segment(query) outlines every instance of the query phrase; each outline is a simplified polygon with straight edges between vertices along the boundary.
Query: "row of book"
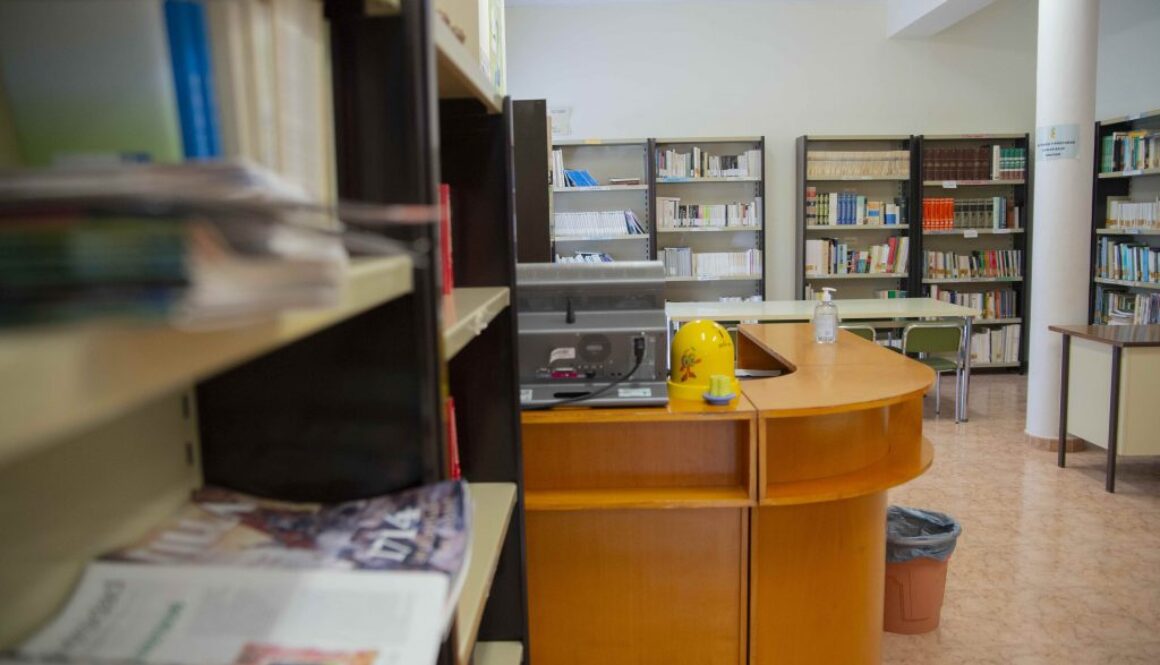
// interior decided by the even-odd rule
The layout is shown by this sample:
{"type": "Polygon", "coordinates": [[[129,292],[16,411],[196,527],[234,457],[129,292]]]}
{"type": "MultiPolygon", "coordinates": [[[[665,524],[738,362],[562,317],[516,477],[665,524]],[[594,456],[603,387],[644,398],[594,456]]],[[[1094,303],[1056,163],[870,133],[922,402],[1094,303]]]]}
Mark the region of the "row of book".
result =
{"type": "Polygon", "coordinates": [[[762,296],[758,294],[748,296],[722,296],[718,298],[718,302],[731,303],[756,302],[763,302],[762,296]]]}
{"type": "Polygon", "coordinates": [[[980,310],[979,319],[991,319],[1014,318],[1018,317],[1018,302],[1016,292],[1010,289],[1001,289],[979,292],[966,292],[942,288],[938,285],[930,285],[930,297],[935,299],[954,304],[980,310]]]}
{"type": "Polygon", "coordinates": [[[1106,227],[1110,229],[1144,229],[1155,230],[1160,229],[1160,198],[1152,201],[1133,201],[1126,197],[1107,197],[1106,227]]]}
{"type": "Polygon", "coordinates": [[[879,289],[874,291],[875,298],[880,299],[900,299],[908,297],[908,291],[901,289],[879,289]]]}
{"type": "Polygon", "coordinates": [[[1096,284],[1094,308],[1096,319],[1094,324],[1123,325],[1141,325],[1160,324],[1160,293],[1134,294],[1118,290],[1108,289],[1096,284]]]}
{"type": "Polygon", "coordinates": [[[1015,200],[1000,196],[980,198],[927,197],[923,199],[923,230],[974,229],[1020,229],[1020,207],[1013,204],[1015,200]]]}
{"type": "Polygon", "coordinates": [[[955,181],[959,180],[980,181],[1021,180],[1025,178],[1026,166],[1026,150],[1022,147],[1002,146],[997,144],[965,147],[928,147],[924,149],[923,179],[927,181],[955,181]]]}
{"type": "Polygon", "coordinates": [[[13,648],[3,662],[139,663],[146,665],[193,663],[273,664],[277,663],[434,664],[461,597],[470,557],[472,503],[467,483],[448,481],[394,493],[334,504],[293,503],[269,500],[211,486],[201,488],[168,519],[87,564],[66,605],[41,629],[13,648]]]}
{"type": "Polygon", "coordinates": [[[1006,249],[998,250],[992,249],[967,252],[941,251],[924,251],[925,277],[935,279],[962,278],[1021,278],[1022,250],[1006,249]]]}
{"type": "Polygon", "coordinates": [[[1101,278],[1137,282],[1160,283],[1160,249],[1136,242],[1125,241],[1104,237],[1098,240],[1096,250],[1097,276],[1101,278]]]}
{"type": "Polygon", "coordinates": [[[1160,129],[1142,129],[1123,132],[1114,132],[1101,138],[1101,151],[1100,172],[1114,172],[1160,168],[1160,129]]]}
{"type": "Polygon", "coordinates": [[[812,179],[854,177],[908,178],[910,155],[908,150],[881,150],[877,151],[807,151],[807,178],[812,179]]]}
{"type": "Polygon", "coordinates": [[[706,278],[736,276],[759,276],[762,271],[762,258],[760,248],[734,252],[694,252],[688,247],[668,247],[663,250],[663,258],[667,277],[691,277],[706,278]]]}
{"type": "Polygon", "coordinates": [[[905,197],[896,197],[893,203],[868,200],[868,197],[851,192],[840,192],[818,193],[816,187],[811,186],[806,189],[805,215],[807,225],[893,225],[905,224],[905,197]]]}
{"type": "Polygon", "coordinates": [[[191,159],[242,158],[276,172],[316,200],[334,200],[334,145],[327,32],[321,4],[314,0],[157,0],[148,2],[78,3],[42,2],[0,3],[0,66],[15,136],[25,163],[30,166],[137,162],[171,163],[191,159]],[[85,35],[85,39],[69,39],[66,35],[85,35]]]}
{"type": "Polygon", "coordinates": [[[668,229],[679,228],[713,228],[745,226],[750,227],[757,227],[761,225],[761,196],[748,203],[739,202],[719,204],[681,204],[679,197],[656,197],[658,228],[668,229]]]}
{"type": "Polygon", "coordinates": [[[559,212],[554,214],[555,229],[553,234],[557,237],[567,237],[582,239],[588,237],[601,237],[644,234],[648,231],[632,210],[619,210],[617,211],[559,212]]]}
{"type": "Polygon", "coordinates": [[[1020,346],[1021,324],[1011,324],[990,328],[974,330],[971,335],[970,356],[973,364],[1014,363],[1020,361],[1020,346]]]}
{"type": "Polygon", "coordinates": [[[393,254],[403,249],[369,229],[389,223],[390,211],[360,207],[321,208],[286,192],[297,192],[270,171],[218,162],[172,165],[121,165],[83,169],[33,169],[9,172],[0,182],[0,247],[0,324],[49,323],[105,316],[163,319],[184,327],[220,326],[255,320],[290,308],[334,306],[341,296],[348,263],[346,245],[368,254],[393,254]],[[335,232],[342,225],[348,227],[341,235],[335,232]]]}
{"type": "Polygon", "coordinates": [[[614,262],[612,256],[604,252],[582,251],[577,251],[570,255],[564,255],[556,254],[555,263],[609,263],[614,262]]]}
{"type": "Polygon", "coordinates": [[[907,268],[909,238],[895,236],[883,243],[860,249],[851,246],[843,241],[835,239],[806,239],[805,244],[805,276],[823,275],[894,273],[906,274],[907,268]]]}
{"type": "Polygon", "coordinates": [[[740,177],[758,178],[762,177],[762,150],[752,149],[738,155],[714,155],[705,151],[698,147],[693,147],[690,152],[679,152],[672,149],[658,150],[656,156],[657,176],[664,178],[740,177]]]}

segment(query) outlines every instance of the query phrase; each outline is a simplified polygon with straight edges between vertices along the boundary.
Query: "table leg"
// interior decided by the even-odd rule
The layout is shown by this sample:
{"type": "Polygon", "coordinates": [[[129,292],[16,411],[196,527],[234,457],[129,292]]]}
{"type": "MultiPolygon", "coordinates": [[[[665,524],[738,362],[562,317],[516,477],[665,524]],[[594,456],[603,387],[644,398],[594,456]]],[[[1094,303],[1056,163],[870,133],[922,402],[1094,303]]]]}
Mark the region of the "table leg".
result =
{"type": "Polygon", "coordinates": [[[1057,463],[1060,468],[1065,467],[1066,461],[1067,418],[1069,394],[1068,390],[1071,335],[1063,334],[1062,339],[1061,374],[1060,385],[1059,439],[1058,444],[1058,459],[1057,463]]]}
{"type": "Polygon", "coordinates": [[[964,324],[964,330],[962,346],[962,362],[963,368],[962,389],[958,404],[955,407],[959,411],[957,421],[966,423],[969,419],[969,406],[970,372],[971,365],[970,352],[970,348],[972,329],[972,317],[968,317],[963,318],[964,324]]]}
{"type": "Polygon", "coordinates": [[[1107,449],[1106,491],[1113,494],[1115,490],[1115,479],[1118,437],[1118,410],[1120,398],[1120,380],[1122,347],[1113,345],[1112,354],[1112,371],[1111,375],[1109,425],[1107,449]]]}

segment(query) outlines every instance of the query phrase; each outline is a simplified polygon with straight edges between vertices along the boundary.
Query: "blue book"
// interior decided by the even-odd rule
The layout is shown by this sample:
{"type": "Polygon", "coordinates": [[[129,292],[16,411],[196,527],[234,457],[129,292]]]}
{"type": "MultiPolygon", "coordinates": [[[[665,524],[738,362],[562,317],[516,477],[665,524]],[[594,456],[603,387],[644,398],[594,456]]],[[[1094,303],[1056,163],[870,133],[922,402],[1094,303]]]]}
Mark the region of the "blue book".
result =
{"type": "Polygon", "coordinates": [[[204,8],[200,3],[189,0],[165,0],[164,10],[183,147],[184,156],[188,159],[203,159],[220,156],[220,149],[211,88],[208,41],[205,26],[204,8]]]}

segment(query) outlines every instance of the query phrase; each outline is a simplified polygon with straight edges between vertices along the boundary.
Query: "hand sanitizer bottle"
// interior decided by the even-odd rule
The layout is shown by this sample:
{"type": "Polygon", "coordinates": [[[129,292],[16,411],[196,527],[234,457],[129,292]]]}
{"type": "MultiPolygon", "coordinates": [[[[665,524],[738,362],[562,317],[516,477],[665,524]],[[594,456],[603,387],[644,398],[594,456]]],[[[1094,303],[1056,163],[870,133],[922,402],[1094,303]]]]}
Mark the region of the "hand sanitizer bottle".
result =
{"type": "Polygon", "coordinates": [[[813,317],[815,341],[822,344],[830,344],[835,343],[839,317],[837,307],[832,300],[832,293],[836,290],[826,286],[823,290],[822,301],[816,306],[813,317]]]}

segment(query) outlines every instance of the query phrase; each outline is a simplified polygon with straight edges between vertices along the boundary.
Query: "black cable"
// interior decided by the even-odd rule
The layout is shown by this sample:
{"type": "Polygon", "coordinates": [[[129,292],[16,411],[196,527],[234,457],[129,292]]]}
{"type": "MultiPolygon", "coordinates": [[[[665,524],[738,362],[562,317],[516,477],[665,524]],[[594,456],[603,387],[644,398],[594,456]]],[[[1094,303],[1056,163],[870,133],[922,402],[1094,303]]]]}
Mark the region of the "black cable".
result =
{"type": "Polygon", "coordinates": [[[597,390],[584,395],[531,406],[523,407],[525,411],[546,410],[559,406],[581,402],[588,400],[603,394],[631,378],[640,367],[643,361],[645,349],[645,337],[634,338],[634,349],[635,363],[632,369],[626,374],[605,386],[597,390]]]}

